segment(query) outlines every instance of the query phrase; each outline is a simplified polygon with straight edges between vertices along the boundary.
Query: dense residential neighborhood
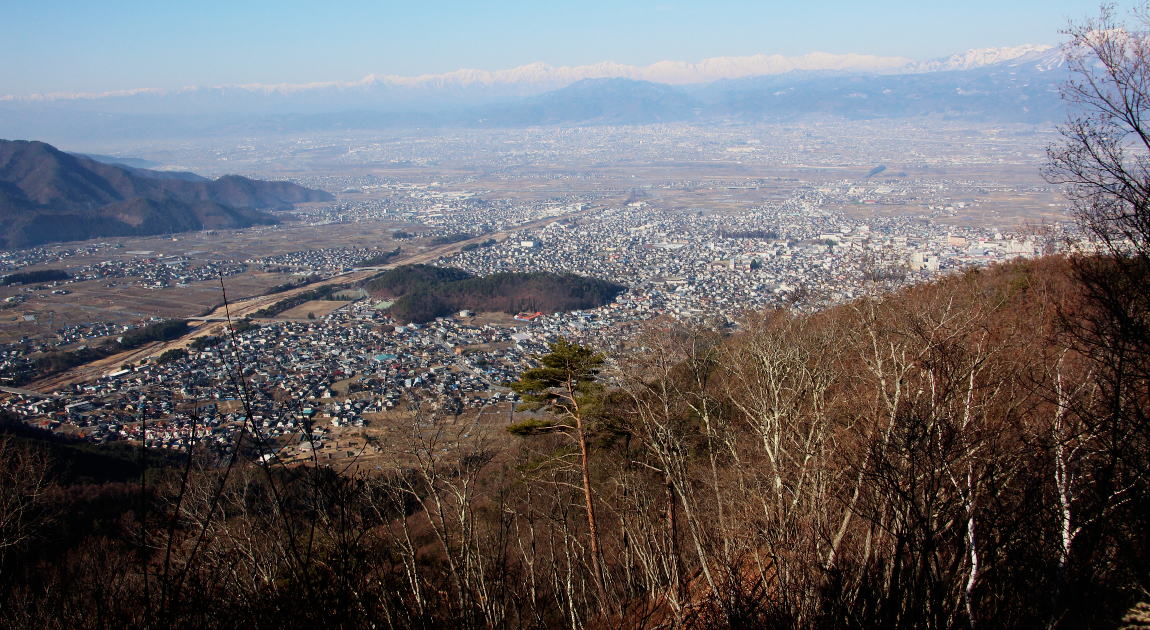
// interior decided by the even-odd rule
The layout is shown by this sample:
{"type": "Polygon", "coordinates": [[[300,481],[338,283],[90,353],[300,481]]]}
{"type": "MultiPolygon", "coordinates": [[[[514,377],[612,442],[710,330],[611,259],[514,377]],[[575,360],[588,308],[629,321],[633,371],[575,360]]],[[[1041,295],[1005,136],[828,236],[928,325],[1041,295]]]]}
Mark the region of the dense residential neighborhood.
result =
{"type": "MultiPolygon", "coordinates": [[[[388,304],[356,292],[345,305],[311,321],[264,319],[175,357],[112,369],[96,381],[75,384],[44,398],[10,392],[0,405],[39,425],[101,441],[129,439],[167,448],[186,448],[199,441],[227,449],[236,431],[250,420],[274,451],[312,434],[322,446],[324,433],[387,423],[387,411],[415,404],[450,415],[514,401],[507,385],[555,340],[563,338],[618,353],[649,320],[737,328],[744,312],[779,307],[809,310],[888,290],[953,270],[1037,254],[1046,244],[1035,235],[1015,236],[903,218],[856,219],[830,209],[835,195],[889,194],[891,189],[823,188],[738,212],[709,213],[700,208],[669,211],[642,200],[615,207],[571,200],[541,206],[482,202],[475,196],[411,189],[407,201],[392,208],[360,202],[336,204],[340,221],[362,222],[401,218],[415,233],[398,235],[411,242],[450,242],[457,233],[476,242],[434,262],[483,276],[501,272],[545,271],[593,276],[619,283],[628,289],[604,307],[565,313],[531,313],[483,323],[467,312],[420,325],[397,321],[387,314],[388,304]]],[[[382,248],[343,247],[302,250],[240,261],[189,262],[196,255],[164,256],[98,244],[84,248],[33,249],[5,255],[12,269],[53,261],[62,262],[72,278],[22,291],[66,291],[70,283],[98,279],[161,289],[173,283],[221,282],[251,266],[314,278],[343,273],[386,251],[382,248]],[[67,267],[68,255],[103,253],[116,255],[103,263],[67,267]]],[[[10,343],[1,348],[6,374],[28,369],[31,356],[142,326],[94,322],[57,329],[54,338],[10,343]]]]}

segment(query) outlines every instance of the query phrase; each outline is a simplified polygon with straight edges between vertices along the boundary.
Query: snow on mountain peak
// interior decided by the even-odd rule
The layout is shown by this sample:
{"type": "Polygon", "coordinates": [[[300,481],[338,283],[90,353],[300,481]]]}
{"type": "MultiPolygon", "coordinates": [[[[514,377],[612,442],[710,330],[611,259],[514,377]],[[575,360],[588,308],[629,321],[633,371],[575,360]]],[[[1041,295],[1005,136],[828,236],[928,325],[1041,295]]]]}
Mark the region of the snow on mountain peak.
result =
{"type": "Polygon", "coordinates": [[[766,54],[706,58],[696,62],[668,60],[641,66],[607,61],[580,66],[556,66],[539,62],[501,70],[461,69],[445,73],[404,76],[393,74],[370,74],[358,80],[274,85],[256,83],[179,89],[148,89],[89,94],[56,93],[25,96],[0,95],[0,102],[84,100],[141,96],[160,97],[178,94],[236,92],[285,95],[324,91],[362,91],[377,88],[416,92],[453,91],[463,89],[536,91],[561,87],[583,79],[622,78],[676,85],[709,83],[716,80],[780,74],[796,71],[830,71],[893,74],[964,70],[999,64],[1032,64],[1041,71],[1065,64],[1062,50],[1053,46],[1028,44],[1011,47],[973,49],[944,58],[918,62],[903,57],[815,52],[794,56],[766,54]]]}
{"type": "Polygon", "coordinates": [[[1009,47],[972,49],[943,58],[912,64],[907,68],[915,72],[922,72],[966,70],[992,65],[1015,61],[1038,60],[1048,55],[1054,50],[1056,46],[1040,44],[1025,44],[1009,47]]]}
{"type": "Polygon", "coordinates": [[[405,76],[389,75],[374,79],[397,85],[412,86],[431,84],[493,84],[516,83],[566,84],[583,79],[606,78],[625,78],[671,84],[703,83],[716,80],[782,73],[797,70],[835,70],[882,71],[903,67],[909,61],[901,57],[886,57],[862,54],[837,54],[815,52],[793,57],[762,54],[738,57],[717,57],[704,59],[698,62],[661,61],[645,66],[639,66],[608,62],[577,66],[552,66],[540,62],[503,70],[462,70],[436,75],[405,76]]]}

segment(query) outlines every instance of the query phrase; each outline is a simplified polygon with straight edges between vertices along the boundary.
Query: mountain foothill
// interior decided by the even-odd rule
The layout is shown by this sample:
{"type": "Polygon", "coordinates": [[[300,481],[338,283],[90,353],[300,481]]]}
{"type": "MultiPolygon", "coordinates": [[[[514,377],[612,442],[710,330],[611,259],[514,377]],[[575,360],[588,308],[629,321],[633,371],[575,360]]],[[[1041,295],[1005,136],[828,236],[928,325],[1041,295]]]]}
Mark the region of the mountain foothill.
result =
{"type": "Polygon", "coordinates": [[[279,221],[265,210],[287,209],[298,203],[333,200],[329,193],[306,188],[293,183],[261,181],[230,174],[213,180],[189,173],[157,171],[98,161],[89,157],[67,153],[41,141],[0,140],[0,248],[28,247],[53,242],[120,236],[141,236],[209,229],[227,229],[273,224],[279,221]]]}

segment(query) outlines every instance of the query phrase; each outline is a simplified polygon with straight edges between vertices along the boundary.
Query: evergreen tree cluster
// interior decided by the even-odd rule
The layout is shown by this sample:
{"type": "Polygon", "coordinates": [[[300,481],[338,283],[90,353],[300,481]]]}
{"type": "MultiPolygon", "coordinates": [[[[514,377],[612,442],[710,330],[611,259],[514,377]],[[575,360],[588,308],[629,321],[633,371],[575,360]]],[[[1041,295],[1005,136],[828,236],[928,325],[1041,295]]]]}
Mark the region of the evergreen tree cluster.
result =
{"type": "Polygon", "coordinates": [[[0,286],[7,286],[19,284],[29,284],[49,282],[67,280],[71,278],[70,274],[63,270],[50,269],[44,270],[12,273],[0,278],[0,286]]]}
{"type": "Polygon", "coordinates": [[[462,270],[410,264],[382,274],[369,282],[366,288],[397,299],[391,308],[391,315],[403,321],[424,322],[462,310],[515,313],[525,311],[558,312],[598,307],[612,300],[626,288],[610,282],[573,274],[558,274],[546,272],[520,273],[499,273],[483,277],[475,277],[462,270]]]}

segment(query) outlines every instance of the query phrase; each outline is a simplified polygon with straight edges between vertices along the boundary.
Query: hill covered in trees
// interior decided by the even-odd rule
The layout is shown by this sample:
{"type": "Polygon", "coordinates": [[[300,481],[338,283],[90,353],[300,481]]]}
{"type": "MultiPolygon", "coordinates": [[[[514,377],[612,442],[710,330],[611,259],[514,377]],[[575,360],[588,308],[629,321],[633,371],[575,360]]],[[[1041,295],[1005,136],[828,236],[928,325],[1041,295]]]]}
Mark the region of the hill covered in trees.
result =
{"type": "Polygon", "coordinates": [[[0,140],[0,247],[22,247],[51,242],[111,236],[147,235],[205,229],[237,228],[278,222],[262,210],[290,208],[295,203],[332,200],[332,195],[288,182],[264,182],[230,174],[213,181],[187,173],[169,173],[101,162],[78,155],[68,154],[42,142],[0,140]]]}
{"type": "Polygon", "coordinates": [[[381,274],[367,283],[366,288],[374,293],[396,299],[390,313],[399,320],[414,322],[424,322],[462,310],[515,312],[528,311],[557,312],[593,308],[608,303],[626,288],[603,280],[573,274],[535,273],[499,273],[484,277],[476,277],[462,270],[421,265],[405,265],[381,274]]]}

